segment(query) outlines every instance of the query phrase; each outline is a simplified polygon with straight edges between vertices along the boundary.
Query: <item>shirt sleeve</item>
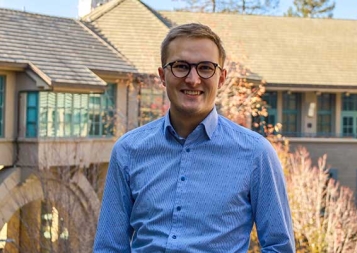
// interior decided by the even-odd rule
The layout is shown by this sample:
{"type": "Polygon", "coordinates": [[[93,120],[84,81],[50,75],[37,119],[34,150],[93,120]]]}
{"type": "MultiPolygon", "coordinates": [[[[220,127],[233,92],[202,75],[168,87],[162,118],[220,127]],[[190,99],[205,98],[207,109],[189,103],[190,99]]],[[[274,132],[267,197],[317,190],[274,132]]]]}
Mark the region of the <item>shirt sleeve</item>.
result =
{"type": "Polygon", "coordinates": [[[287,194],[284,174],[282,170],[281,164],[274,149],[268,141],[264,139],[263,141],[263,145],[259,145],[255,154],[256,156],[256,166],[254,170],[252,178],[251,199],[254,220],[256,225],[257,231],[262,253],[275,252],[281,252],[288,253],[295,252],[295,246],[291,215],[287,194]]]}
{"type": "Polygon", "coordinates": [[[114,253],[118,252],[125,253],[130,253],[130,241],[133,233],[133,229],[130,225],[130,218],[133,202],[131,196],[129,181],[129,178],[126,165],[120,162],[119,161],[119,155],[121,161],[125,161],[125,150],[118,142],[114,147],[112,152],[106,179],[103,196],[101,209],[98,222],[97,230],[94,242],[93,253],[114,253]]]}

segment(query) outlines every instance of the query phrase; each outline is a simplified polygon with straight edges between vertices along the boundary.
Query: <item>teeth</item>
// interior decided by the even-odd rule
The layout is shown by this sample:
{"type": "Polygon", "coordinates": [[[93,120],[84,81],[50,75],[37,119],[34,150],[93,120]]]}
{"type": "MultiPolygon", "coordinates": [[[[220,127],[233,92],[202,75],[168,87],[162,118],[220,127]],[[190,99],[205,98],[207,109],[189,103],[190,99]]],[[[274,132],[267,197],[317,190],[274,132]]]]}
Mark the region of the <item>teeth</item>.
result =
{"type": "Polygon", "coordinates": [[[193,91],[185,90],[184,93],[188,95],[199,95],[200,93],[200,91],[193,91]]]}

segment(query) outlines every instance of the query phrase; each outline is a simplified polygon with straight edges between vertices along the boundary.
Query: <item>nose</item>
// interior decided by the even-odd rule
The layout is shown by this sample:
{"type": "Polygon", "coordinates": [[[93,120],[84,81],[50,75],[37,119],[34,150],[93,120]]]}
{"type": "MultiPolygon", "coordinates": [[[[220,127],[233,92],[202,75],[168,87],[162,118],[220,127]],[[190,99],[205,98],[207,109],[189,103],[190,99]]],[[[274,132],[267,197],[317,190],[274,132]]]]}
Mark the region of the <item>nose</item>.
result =
{"type": "Polygon", "coordinates": [[[186,77],[185,79],[186,83],[188,83],[192,85],[199,84],[201,81],[201,79],[197,72],[196,66],[192,65],[194,66],[191,66],[191,69],[189,73],[186,77]]]}

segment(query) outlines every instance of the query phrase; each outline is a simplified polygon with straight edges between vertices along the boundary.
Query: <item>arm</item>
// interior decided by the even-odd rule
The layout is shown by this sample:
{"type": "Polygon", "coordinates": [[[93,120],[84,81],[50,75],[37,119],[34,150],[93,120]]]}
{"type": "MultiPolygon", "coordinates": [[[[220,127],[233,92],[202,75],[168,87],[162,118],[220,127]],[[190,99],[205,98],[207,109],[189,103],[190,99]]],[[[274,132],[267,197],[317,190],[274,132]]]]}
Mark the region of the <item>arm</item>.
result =
{"type": "Polygon", "coordinates": [[[280,162],[275,151],[271,145],[267,140],[263,140],[263,145],[259,145],[255,154],[256,158],[255,168],[252,179],[251,199],[252,203],[253,217],[256,224],[259,241],[262,248],[262,253],[275,252],[279,252],[290,253],[295,252],[295,246],[290,209],[286,190],[285,179],[280,162]]]}
{"type": "Polygon", "coordinates": [[[130,241],[133,231],[129,221],[132,208],[132,201],[129,183],[129,177],[125,165],[124,165],[118,161],[119,155],[121,159],[125,156],[125,151],[118,142],[114,147],[111,157],[107,174],[102,203],[93,250],[94,253],[114,253],[119,252],[123,253],[127,252],[130,253],[130,241]]]}

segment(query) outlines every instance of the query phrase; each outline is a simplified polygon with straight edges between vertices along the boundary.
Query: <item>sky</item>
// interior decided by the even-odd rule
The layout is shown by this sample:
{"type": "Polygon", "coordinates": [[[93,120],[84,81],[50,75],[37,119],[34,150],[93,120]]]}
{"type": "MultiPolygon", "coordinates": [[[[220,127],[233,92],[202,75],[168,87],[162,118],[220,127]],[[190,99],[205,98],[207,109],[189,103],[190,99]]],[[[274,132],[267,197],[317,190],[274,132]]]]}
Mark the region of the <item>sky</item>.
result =
{"type": "MultiPolygon", "coordinates": [[[[7,8],[43,14],[63,17],[76,18],[78,17],[78,4],[79,0],[0,0],[0,8],[7,8]]],[[[336,4],[334,12],[334,18],[339,19],[352,19],[357,20],[357,0],[335,0],[336,4]]],[[[178,7],[183,3],[178,0],[143,0],[146,4],[153,8],[157,10],[172,10],[178,7]]],[[[280,7],[276,14],[277,15],[282,15],[292,4],[293,0],[280,0],[280,7]]]]}

